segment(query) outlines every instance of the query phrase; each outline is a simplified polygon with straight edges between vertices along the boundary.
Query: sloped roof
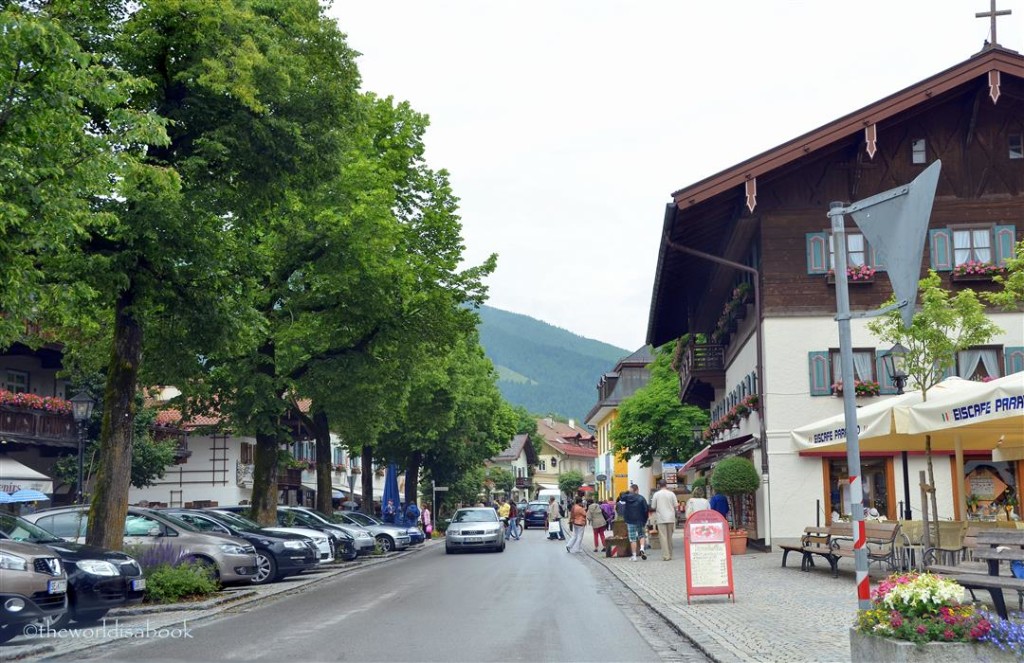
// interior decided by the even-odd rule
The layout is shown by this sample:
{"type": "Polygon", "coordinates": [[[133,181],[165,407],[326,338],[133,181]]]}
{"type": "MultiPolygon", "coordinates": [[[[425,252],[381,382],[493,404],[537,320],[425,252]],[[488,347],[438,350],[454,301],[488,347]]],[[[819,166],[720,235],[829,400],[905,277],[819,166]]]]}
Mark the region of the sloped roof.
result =
{"type": "Polygon", "coordinates": [[[523,451],[524,446],[528,438],[528,434],[517,434],[511,439],[510,446],[491,459],[498,462],[505,461],[512,461],[518,458],[523,451]]]}
{"type": "Polygon", "coordinates": [[[539,419],[538,424],[538,433],[544,437],[546,443],[558,452],[568,456],[587,457],[597,458],[596,438],[588,432],[565,423],[547,419],[539,419]]]}

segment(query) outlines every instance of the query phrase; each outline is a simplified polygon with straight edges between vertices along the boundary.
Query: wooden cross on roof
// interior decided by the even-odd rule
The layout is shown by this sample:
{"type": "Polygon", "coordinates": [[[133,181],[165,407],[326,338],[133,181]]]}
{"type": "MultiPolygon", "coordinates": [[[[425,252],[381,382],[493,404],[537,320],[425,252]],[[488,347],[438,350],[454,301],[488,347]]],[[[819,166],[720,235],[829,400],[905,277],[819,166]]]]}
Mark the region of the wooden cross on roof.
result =
{"type": "Polygon", "coordinates": [[[991,40],[990,47],[998,46],[997,33],[997,17],[1009,15],[1013,12],[1010,10],[996,10],[996,4],[997,0],[990,0],[990,11],[976,13],[976,18],[990,18],[991,26],[991,40]]]}

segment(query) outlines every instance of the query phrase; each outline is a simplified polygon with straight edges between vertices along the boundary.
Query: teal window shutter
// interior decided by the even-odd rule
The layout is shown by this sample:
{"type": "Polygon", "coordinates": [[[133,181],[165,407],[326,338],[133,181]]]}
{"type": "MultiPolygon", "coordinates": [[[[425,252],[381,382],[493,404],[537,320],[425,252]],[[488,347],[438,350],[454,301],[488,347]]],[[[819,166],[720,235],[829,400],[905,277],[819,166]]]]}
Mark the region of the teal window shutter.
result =
{"type": "Polygon", "coordinates": [[[832,395],[829,360],[829,351],[812,351],[808,353],[809,365],[810,396],[828,396],[832,395]]]}
{"type": "Polygon", "coordinates": [[[1003,348],[1004,355],[1005,375],[1024,371],[1024,346],[1007,346],[1003,348]]]}
{"type": "Polygon", "coordinates": [[[829,267],[829,246],[828,233],[824,232],[806,234],[807,274],[827,274],[829,267]]]}
{"type": "Polygon", "coordinates": [[[951,271],[953,267],[954,252],[953,251],[953,235],[951,230],[947,228],[929,230],[929,244],[930,264],[931,268],[937,271],[951,271]]]}
{"type": "Polygon", "coordinates": [[[1015,252],[1016,228],[1012,225],[998,225],[993,228],[994,252],[994,261],[996,265],[1004,266],[1007,260],[1013,258],[1015,252]]]}
{"type": "Polygon", "coordinates": [[[880,351],[876,350],[875,354],[876,372],[877,377],[880,387],[880,394],[885,395],[897,394],[897,388],[886,370],[882,355],[885,351],[880,351]]]}

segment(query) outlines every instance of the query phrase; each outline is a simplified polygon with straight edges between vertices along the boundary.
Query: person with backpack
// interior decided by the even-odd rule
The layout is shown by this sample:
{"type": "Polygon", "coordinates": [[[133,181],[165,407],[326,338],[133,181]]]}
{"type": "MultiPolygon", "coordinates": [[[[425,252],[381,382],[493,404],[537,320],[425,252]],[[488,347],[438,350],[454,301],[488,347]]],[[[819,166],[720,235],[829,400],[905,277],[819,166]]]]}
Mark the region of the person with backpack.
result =
{"type": "Polygon", "coordinates": [[[632,552],[631,561],[637,561],[637,554],[643,561],[647,559],[645,548],[646,539],[645,532],[646,523],[648,519],[650,510],[646,499],[639,492],[637,484],[632,484],[628,492],[623,492],[618,503],[621,508],[623,517],[627,524],[628,534],[632,552]]]}
{"type": "Polygon", "coordinates": [[[419,522],[420,510],[415,501],[410,501],[405,511],[405,523],[409,526],[418,526],[419,522]]]}

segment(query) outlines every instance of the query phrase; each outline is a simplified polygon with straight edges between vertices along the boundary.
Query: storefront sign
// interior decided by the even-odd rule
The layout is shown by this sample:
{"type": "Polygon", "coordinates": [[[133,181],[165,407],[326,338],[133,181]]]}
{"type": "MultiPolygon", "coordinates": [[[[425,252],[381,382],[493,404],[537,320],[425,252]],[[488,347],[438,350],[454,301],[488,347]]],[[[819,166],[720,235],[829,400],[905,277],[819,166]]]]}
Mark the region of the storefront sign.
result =
{"type": "Polygon", "coordinates": [[[734,588],[728,523],[723,516],[714,510],[706,509],[695,513],[686,521],[684,544],[686,559],[686,582],[687,602],[693,595],[707,595],[726,594],[735,602],[734,588]]]}

